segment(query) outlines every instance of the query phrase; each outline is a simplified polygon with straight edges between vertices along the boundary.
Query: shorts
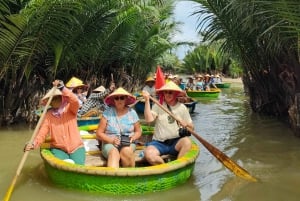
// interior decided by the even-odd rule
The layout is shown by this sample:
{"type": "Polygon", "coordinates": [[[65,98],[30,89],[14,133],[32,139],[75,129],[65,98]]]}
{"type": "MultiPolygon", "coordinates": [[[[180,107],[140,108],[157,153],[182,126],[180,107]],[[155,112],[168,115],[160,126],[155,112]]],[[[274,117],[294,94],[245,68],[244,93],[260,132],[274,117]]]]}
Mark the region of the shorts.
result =
{"type": "Polygon", "coordinates": [[[161,155],[172,154],[170,155],[176,156],[178,155],[178,151],[175,148],[176,145],[180,138],[176,138],[172,139],[166,140],[163,142],[155,140],[152,141],[146,144],[146,146],[153,146],[157,148],[160,154],[161,155]]]}
{"type": "MultiPolygon", "coordinates": [[[[120,152],[120,149],[123,147],[116,147],[112,144],[108,144],[104,143],[102,145],[102,155],[107,159],[108,157],[108,155],[109,151],[113,148],[117,148],[120,152]]],[[[130,146],[133,150],[134,152],[136,149],[136,145],[133,143],[131,143],[130,146]]]]}

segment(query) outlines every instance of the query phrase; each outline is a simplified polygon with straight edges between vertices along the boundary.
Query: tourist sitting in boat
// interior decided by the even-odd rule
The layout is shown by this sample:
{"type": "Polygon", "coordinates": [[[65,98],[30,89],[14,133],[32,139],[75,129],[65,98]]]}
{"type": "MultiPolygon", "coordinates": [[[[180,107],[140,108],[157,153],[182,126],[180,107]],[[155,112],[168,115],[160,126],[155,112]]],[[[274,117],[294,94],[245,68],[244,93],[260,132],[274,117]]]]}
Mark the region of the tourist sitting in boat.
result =
{"type": "Polygon", "coordinates": [[[83,81],[75,77],[73,77],[67,82],[66,87],[67,87],[72,90],[73,93],[77,96],[79,103],[79,108],[81,108],[83,104],[87,101],[87,92],[88,86],[83,83],[83,81]]]}
{"type": "Polygon", "coordinates": [[[185,90],[194,90],[195,87],[194,78],[193,76],[189,76],[188,79],[185,90]]]}
{"type": "Polygon", "coordinates": [[[77,112],[79,107],[79,103],[76,96],[67,88],[64,85],[62,81],[56,80],[53,83],[53,87],[57,87],[54,92],[54,94],[52,89],[42,98],[42,104],[46,105],[50,97],[53,96],[53,97],[50,103],[51,107],[45,115],[45,118],[36,136],[32,142],[26,144],[24,151],[28,151],[39,147],[45,140],[48,135],[50,135],[50,149],[54,156],[62,160],[73,163],[78,164],[84,165],[85,161],[85,149],[77,125],[77,112]]]}
{"type": "Polygon", "coordinates": [[[124,89],[120,87],[113,92],[104,99],[105,105],[106,103],[110,107],[104,111],[96,134],[98,139],[102,141],[102,154],[107,160],[107,167],[119,168],[120,163],[122,167],[135,167],[135,156],[134,152],[136,148],[135,141],[141,137],[141,127],[139,122],[139,118],[135,110],[128,106],[135,102],[136,98],[124,89]]]}
{"type": "Polygon", "coordinates": [[[189,112],[184,104],[178,102],[177,97],[186,93],[182,90],[173,82],[172,80],[156,91],[158,94],[163,95],[163,107],[167,108],[173,114],[181,120],[178,122],[171,116],[162,109],[155,103],[150,110],[150,100],[149,93],[143,90],[143,96],[145,100],[145,107],[144,114],[146,122],[151,122],[155,121],[155,126],[153,138],[151,142],[147,143],[146,147],[144,151],[145,158],[151,165],[155,165],[165,163],[161,156],[168,154],[176,156],[179,158],[186,154],[190,150],[192,146],[192,141],[188,136],[191,134],[187,132],[183,135],[179,136],[179,128],[184,128],[188,127],[192,129],[194,128],[189,112]]]}
{"type": "Polygon", "coordinates": [[[81,109],[80,109],[78,113],[78,117],[85,117],[98,116],[105,110],[106,106],[103,101],[104,98],[108,95],[114,91],[115,87],[115,83],[111,83],[110,87],[107,89],[106,90],[104,86],[100,86],[93,90],[92,92],[87,99],[87,100],[83,105],[81,109]]]}
{"type": "Polygon", "coordinates": [[[156,93],[155,86],[155,79],[152,77],[148,77],[145,81],[145,85],[142,90],[145,91],[146,91],[153,97],[155,97],[156,93]]]}
{"type": "Polygon", "coordinates": [[[203,76],[200,74],[196,76],[196,90],[203,91],[203,87],[204,83],[203,80],[203,76]]]}
{"type": "Polygon", "coordinates": [[[210,91],[210,75],[208,74],[207,73],[204,77],[203,86],[203,90],[206,91],[210,91]]]}
{"type": "Polygon", "coordinates": [[[212,74],[210,77],[210,87],[213,88],[217,88],[217,86],[215,84],[215,76],[212,74]]]}
{"type": "Polygon", "coordinates": [[[217,74],[214,78],[214,83],[222,83],[222,80],[219,74],[217,74]]]}

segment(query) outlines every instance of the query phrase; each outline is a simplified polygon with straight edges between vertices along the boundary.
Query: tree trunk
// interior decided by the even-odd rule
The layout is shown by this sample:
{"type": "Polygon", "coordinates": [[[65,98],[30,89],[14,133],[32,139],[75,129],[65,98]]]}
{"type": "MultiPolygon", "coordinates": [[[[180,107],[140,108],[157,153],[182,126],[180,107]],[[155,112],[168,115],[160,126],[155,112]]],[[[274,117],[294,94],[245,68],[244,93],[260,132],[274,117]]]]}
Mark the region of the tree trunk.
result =
{"type": "Polygon", "coordinates": [[[282,56],[268,68],[262,70],[249,72],[244,74],[243,80],[246,90],[249,94],[250,98],[250,103],[252,110],[261,114],[269,115],[278,117],[286,122],[288,122],[293,131],[296,136],[300,136],[300,120],[299,116],[300,112],[300,65],[298,61],[296,55],[284,55],[282,56]]]}

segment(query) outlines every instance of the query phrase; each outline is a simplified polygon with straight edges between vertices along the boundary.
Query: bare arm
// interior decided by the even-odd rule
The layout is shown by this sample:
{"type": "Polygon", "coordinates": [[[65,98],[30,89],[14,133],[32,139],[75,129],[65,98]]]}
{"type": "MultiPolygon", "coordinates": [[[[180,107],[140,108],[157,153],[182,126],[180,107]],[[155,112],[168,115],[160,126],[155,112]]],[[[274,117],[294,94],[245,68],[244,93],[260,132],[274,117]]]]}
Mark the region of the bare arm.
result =
{"type": "Polygon", "coordinates": [[[143,98],[145,99],[145,106],[144,113],[145,119],[147,122],[151,122],[155,120],[155,119],[152,114],[151,112],[150,103],[150,94],[146,91],[142,91],[143,98]]]}
{"type": "Polygon", "coordinates": [[[134,133],[131,137],[131,142],[132,142],[140,138],[142,134],[142,130],[140,124],[140,122],[136,122],[134,125],[134,133]]]}
{"type": "Polygon", "coordinates": [[[119,146],[120,144],[120,140],[117,136],[111,137],[109,137],[109,136],[105,134],[105,130],[107,123],[107,119],[104,117],[102,117],[99,124],[96,134],[97,138],[98,139],[106,143],[112,144],[116,146],[119,146]]]}

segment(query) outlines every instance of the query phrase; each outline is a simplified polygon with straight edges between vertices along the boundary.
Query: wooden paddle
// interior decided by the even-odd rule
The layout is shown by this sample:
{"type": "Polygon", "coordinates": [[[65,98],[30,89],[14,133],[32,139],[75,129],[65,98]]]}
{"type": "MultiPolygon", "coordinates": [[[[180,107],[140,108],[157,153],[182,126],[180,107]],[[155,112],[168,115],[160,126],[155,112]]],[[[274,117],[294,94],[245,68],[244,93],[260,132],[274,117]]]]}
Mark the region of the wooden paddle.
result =
{"type": "MultiPolygon", "coordinates": [[[[3,201],[9,201],[10,198],[15,185],[18,177],[20,174],[24,164],[27,158],[29,151],[25,151],[17,169],[16,173],[7,191],[3,201]]],[[[49,98],[41,116],[36,127],[32,136],[29,142],[31,143],[34,139],[35,138],[42,123],[45,117],[45,115],[47,111],[47,109],[50,104],[56,89],[58,88],[56,87],[54,87],[50,90],[52,90],[50,94],[51,94],[49,98]]]]}
{"type": "MultiPolygon", "coordinates": [[[[257,179],[250,175],[246,170],[241,167],[236,163],[233,161],[226,155],[218,149],[209,143],[201,137],[193,130],[187,127],[187,128],[197,140],[199,140],[207,149],[209,151],[226,167],[230,170],[235,174],[240,177],[247,180],[255,182],[257,181],[257,179]]],[[[162,109],[171,116],[177,121],[180,121],[177,117],[166,108],[162,105],[154,98],[150,96],[150,99],[162,109]]]]}

